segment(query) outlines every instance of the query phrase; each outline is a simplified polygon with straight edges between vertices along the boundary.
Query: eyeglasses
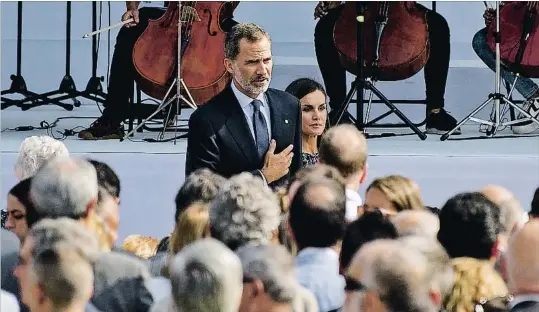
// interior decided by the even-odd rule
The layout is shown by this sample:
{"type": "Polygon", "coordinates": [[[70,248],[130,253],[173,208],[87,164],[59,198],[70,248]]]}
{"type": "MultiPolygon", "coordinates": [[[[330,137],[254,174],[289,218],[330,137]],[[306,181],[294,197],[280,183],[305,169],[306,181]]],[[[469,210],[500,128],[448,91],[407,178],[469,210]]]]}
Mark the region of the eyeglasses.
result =
{"type": "Polygon", "coordinates": [[[474,312],[502,312],[507,311],[508,304],[515,298],[511,295],[506,295],[502,296],[498,296],[490,298],[481,298],[479,302],[475,305],[474,312]]]}

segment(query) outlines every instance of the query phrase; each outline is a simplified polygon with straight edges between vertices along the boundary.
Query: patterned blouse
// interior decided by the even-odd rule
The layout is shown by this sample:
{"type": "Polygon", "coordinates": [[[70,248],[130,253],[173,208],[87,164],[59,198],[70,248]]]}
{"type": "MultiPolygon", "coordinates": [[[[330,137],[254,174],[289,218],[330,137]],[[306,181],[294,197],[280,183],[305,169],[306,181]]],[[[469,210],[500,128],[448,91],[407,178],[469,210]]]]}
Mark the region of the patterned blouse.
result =
{"type": "Polygon", "coordinates": [[[308,153],[302,152],[302,168],[303,168],[315,165],[316,164],[319,162],[319,154],[317,153],[308,153]]]}

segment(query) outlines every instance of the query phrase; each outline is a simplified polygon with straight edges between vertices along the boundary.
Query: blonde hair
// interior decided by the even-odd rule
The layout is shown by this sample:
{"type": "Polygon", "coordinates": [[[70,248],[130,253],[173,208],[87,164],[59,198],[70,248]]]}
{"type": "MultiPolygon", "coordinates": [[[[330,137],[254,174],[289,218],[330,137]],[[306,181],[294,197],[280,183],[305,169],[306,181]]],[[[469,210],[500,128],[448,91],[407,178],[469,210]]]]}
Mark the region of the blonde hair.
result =
{"type": "Polygon", "coordinates": [[[170,253],[173,255],[177,254],[182,249],[189,244],[199,239],[211,236],[210,235],[209,218],[209,212],[208,205],[203,203],[198,202],[191,205],[184,211],[180,215],[170,239],[170,253]]]}
{"type": "Polygon", "coordinates": [[[156,254],[157,247],[160,241],[156,238],[151,237],[147,236],[137,235],[129,235],[124,241],[122,247],[123,250],[130,252],[144,259],[148,259],[156,254]]]}
{"type": "Polygon", "coordinates": [[[400,175],[391,175],[376,179],[371,183],[367,189],[367,193],[370,189],[375,188],[380,191],[386,196],[396,209],[399,212],[405,210],[419,210],[424,209],[424,206],[420,192],[419,186],[412,180],[400,175]]]}
{"type": "Polygon", "coordinates": [[[502,278],[494,269],[492,263],[487,260],[481,260],[473,258],[464,258],[456,258],[451,261],[455,276],[455,282],[451,291],[444,301],[444,307],[447,311],[458,312],[474,312],[475,306],[482,299],[505,295],[509,292],[502,278]]]}
{"type": "Polygon", "coordinates": [[[169,267],[175,255],[188,245],[198,240],[212,236],[211,235],[209,221],[209,208],[207,203],[199,202],[195,202],[189,206],[182,212],[179,217],[173,232],[170,237],[169,257],[167,265],[165,265],[161,271],[162,275],[168,278],[170,276],[169,271],[169,267]]]}

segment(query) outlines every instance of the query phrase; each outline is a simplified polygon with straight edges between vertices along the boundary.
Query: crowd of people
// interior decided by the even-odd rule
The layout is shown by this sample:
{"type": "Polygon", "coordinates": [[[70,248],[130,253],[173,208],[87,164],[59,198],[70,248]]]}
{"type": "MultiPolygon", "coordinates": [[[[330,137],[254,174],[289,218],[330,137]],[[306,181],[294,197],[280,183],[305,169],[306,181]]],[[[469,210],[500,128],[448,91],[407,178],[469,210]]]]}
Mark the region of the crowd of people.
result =
{"type": "Polygon", "coordinates": [[[175,198],[175,226],[166,237],[155,238],[137,232],[118,243],[121,179],[110,166],[100,161],[72,157],[63,143],[48,137],[29,137],[21,145],[14,172],[20,182],[8,192],[5,227],[2,231],[1,311],[227,311],[415,311],[420,312],[535,311],[539,306],[539,188],[529,210],[505,188],[493,185],[452,196],[440,208],[425,206],[418,186],[412,179],[397,175],[376,178],[367,188],[365,197],[356,192],[367,176],[368,147],[364,135],[351,125],[339,125],[327,130],[320,139],[317,163],[304,165],[283,187],[271,189],[260,177],[247,172],[225,178],[207,169],[198,169],[186,177],[175,198]]]}

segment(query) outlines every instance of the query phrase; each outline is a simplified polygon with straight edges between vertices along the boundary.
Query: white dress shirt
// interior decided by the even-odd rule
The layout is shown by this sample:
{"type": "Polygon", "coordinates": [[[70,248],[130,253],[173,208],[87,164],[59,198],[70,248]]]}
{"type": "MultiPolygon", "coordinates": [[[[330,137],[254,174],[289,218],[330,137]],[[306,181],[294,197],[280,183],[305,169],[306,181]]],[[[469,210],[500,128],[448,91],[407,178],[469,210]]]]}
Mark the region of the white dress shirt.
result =
{"type": "MultiPolygon", "coordinates": [[[[253,125],[253,118],[254,108],[251,103],[254,99],[246,95],[239,91],[234,82],[231,82],[233,92],[237,99],[244,113],[251,132],[253,138],[256,142],[253,125]]],[[[260,93],[256,99],[260,100],[262,103],[261,107],[261,111],[265,119],[267,126],[268,136],[271,141],[271,125],[270,110],[268,102],[266,97],[264,93],[260,93]]]]}
{"type": "Polygon", "coordinates": [[[352,222],[358,218],[358,207],[362,207],[363,203],[362,199],[358,192],[352,189],[348,188],[347,187],[345,191],[346,201],[346,219],[348,222],[352,222]]]}

